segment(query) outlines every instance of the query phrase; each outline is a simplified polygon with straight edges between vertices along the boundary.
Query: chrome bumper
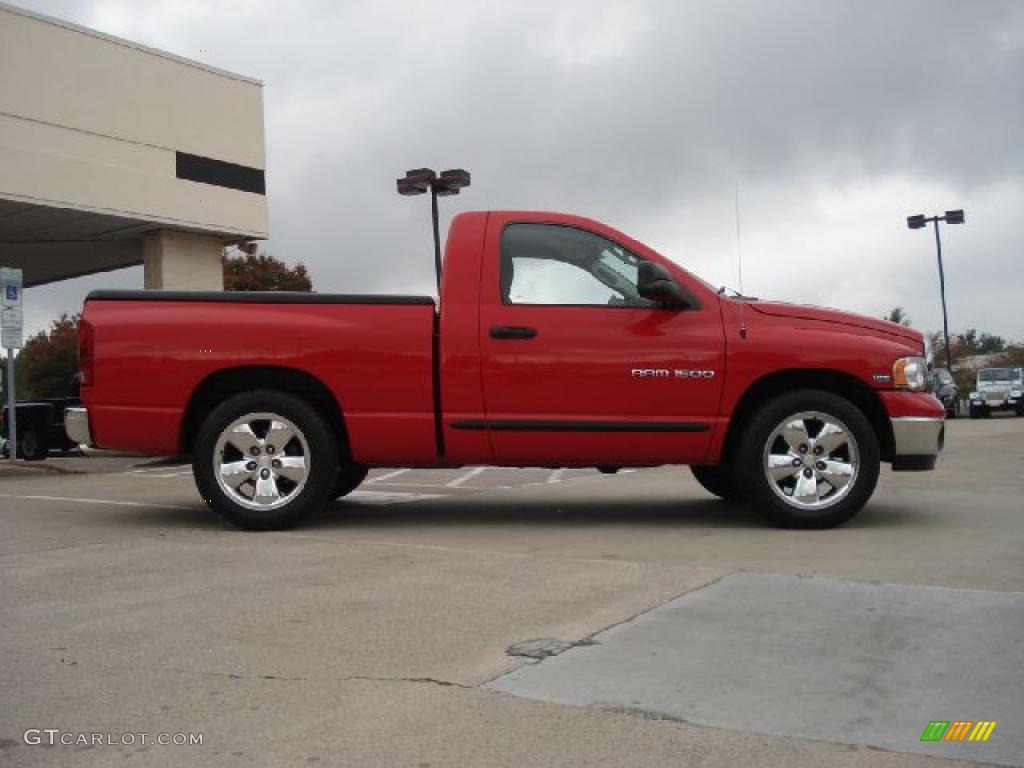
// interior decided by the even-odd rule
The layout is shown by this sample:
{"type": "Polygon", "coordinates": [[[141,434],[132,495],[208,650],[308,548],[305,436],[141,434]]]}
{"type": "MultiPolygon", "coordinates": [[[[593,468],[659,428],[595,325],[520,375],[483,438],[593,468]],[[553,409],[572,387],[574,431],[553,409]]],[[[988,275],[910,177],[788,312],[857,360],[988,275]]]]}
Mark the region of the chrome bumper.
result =
{"type": "Polygon", "coordinates": [[[70,440],[77,445],[92,445],[92,440],[89,427],[87,408],[67,408],[65,411],[65,430],[70,440]]]}
{"type": "Polygon", "coordinates": [[[892,417],[891,421],[894,441],[894,452],[892,467],[893,471],[923,471],[933,469],[944,445],[944,419],[936,417],[892,417]]]}

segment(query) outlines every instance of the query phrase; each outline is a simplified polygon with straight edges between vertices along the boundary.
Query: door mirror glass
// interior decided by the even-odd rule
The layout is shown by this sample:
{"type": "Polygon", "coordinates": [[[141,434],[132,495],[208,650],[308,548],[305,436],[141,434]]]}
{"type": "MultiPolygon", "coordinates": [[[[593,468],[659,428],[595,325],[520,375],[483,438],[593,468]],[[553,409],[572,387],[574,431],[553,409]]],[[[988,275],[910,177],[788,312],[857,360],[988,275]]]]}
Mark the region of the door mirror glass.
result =
{"type": "Polygon", "coordinates": [[[675,280],[665,267],[654,262],[644,261],[639,264],[638,271],[638,292],[640,296],[646,299],[659,302],[662,306],[681,309],[693,306],[692,302],[688,294],[675,280]]]}

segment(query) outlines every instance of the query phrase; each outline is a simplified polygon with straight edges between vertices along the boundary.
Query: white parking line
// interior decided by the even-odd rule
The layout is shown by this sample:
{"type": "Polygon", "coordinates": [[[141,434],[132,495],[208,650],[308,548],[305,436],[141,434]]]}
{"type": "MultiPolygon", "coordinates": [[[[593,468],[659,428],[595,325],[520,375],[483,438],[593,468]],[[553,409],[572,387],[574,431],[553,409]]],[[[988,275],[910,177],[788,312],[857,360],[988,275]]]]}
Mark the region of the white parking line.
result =
{"type": "MultiPolygon", "coordinates": [[[[0,498],[41,501],[64,502],[86,504],[109,505],[140,508],[191,511],[195,511],[203,507],[198,503],[194,506],[157,504],[142,502],[53,496],[31,495],[0,494],[0,498]]],[[[346,498],[373,505],[385,505],[443,498],[443,496],[435,494],[400,492],[383,492],[359,490],[349,494],[346,498]]]]}
{"type": "Polygon", "coordinates": [[[86,504],[103,504],[119,506],[159,509],[166,509],[194,511],[200,506],[166,505],[141,502],[65,497],[37,495],[0,494],[0,498],[47,501],[70,502],[86,504]]]}
{"type": "Polygon", "coordinates": [[[358,490],[346,496],[343,500],[349,499],[364,503],[376,505],[386,505],[443,498],[443,496],[436,494],[370,491],[358,490]]]}
{"type": "Polygon", "coordinates": [[[561,482],[566,471],[565,467],[551,471],[549,475],[546,482],[550,484],[553,484],[561,482]]]}
{"type": "Polygon", "coordinates": [[[167,478],[174,478],[188,476],[192,475],[192,469],[169,473],[141,473],[131,472],[123,473],[138,479],[167,478]]]}
{"type": "Polygon", "coordinates": [[[484,467],[475,467],[457,478],[445,484],[445,487],[456,488],[463,486],[468,481],[474,477],[484,472],[488,468],[484,467]]]}
{"type": "MultiPolygon", "coordinates": [[[[386,482],[384,483],[374,483],[376,487],[415,488],[432,488],[436,489],[449,487],[443,484],[431,483],[386,482]]],[[[492,490],[512,488],[514,486],[489,486],[483,489],[479,486],[474,487],[458,486],[451,490],[466,492],[473,492],[483,490],[492,490]]],[[[454,497],[459,494],[453,494],[454,497]]]]}
{"type": "Polygon", "coordinates": [[[378,476],[367,481],[367,484],[375,484],[391,478],[396,477],[411,471],[408,467],[403,469],[400,469],[378,476]]]}

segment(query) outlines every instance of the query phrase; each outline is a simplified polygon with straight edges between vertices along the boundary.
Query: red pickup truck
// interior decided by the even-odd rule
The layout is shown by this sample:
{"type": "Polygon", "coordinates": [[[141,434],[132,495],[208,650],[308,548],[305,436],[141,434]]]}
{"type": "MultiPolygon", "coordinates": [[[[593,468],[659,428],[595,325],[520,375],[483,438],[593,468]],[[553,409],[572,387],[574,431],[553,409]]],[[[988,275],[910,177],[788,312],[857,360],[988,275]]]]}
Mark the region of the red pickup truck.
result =
{"type": "Polygon", "coordinates": [[[833,527],[854,515],[872,495],[882,461],[899,470],[932,470],[943,444],[944,408],[926,389],[923,335],[897,324],[830,310],[728,297],[643,244],[601,223],[572,215],[504,211],[464,213],[454,218],[446,245],[439,308],[431,297],[275,293],[95,291],[86,300],[80,335],[83,408],[68,411],[68,432],[75,441],[157,455],[191,454],[198,492],[218,512],[241,528],[272,529],[287,526],[357,487],[372,466],[445,467],[468,465],[617,468],[672,464],[689,465],[702,486],[722,498],[747,501],[778,525],[809,528],[833,527]]]}

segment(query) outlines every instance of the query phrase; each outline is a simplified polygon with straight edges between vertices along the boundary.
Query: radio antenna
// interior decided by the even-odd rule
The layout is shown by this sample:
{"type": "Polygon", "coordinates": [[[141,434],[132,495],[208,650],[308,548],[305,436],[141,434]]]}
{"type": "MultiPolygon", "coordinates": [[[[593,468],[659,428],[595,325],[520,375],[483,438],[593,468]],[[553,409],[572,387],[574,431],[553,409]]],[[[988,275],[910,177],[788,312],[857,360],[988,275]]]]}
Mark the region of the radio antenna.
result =
{"type": "Polygon", "coordinates": [[[742,256],[741,243],[740,202],[740,181],[737,179],[735,187],[735,212],[736,234],[736,253],[738,274],[739,300],[740,337],[745,340],[747,336],[747,330],[744,319],[745,303],[745,296],[743,286],[742,256]]]}

